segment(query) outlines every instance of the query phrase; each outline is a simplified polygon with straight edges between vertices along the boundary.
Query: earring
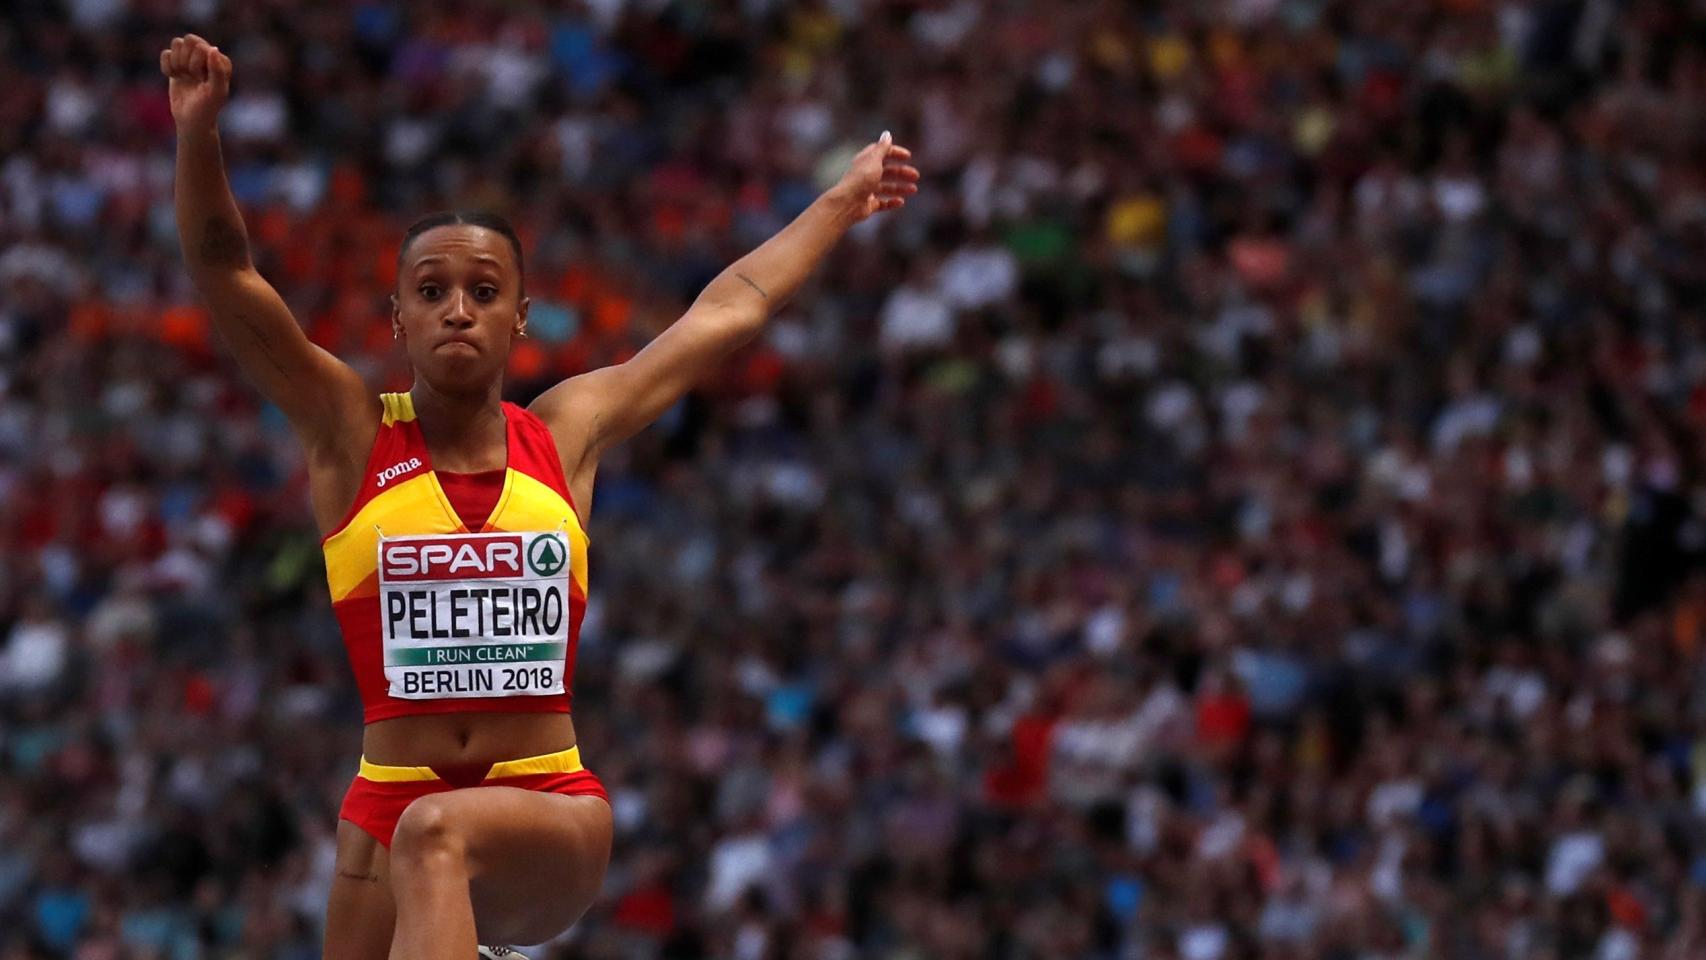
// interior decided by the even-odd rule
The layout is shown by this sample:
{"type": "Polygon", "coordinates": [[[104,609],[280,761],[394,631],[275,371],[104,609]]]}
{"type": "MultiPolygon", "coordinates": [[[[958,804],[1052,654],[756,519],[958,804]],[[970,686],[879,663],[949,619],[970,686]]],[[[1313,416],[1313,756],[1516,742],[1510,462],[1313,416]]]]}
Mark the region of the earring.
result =
{"type": "Polygon", "coordinates": [[[528,335],[525,329],[521,329],[523,330],[518,331],[518,336],[521,338],[526,338],[528,335]]]}
{"type": "Polygon", "coordinates": [[[394,328],[393,331],[393,339],[396,340],[400,338],[400,332],[394,328]]]}

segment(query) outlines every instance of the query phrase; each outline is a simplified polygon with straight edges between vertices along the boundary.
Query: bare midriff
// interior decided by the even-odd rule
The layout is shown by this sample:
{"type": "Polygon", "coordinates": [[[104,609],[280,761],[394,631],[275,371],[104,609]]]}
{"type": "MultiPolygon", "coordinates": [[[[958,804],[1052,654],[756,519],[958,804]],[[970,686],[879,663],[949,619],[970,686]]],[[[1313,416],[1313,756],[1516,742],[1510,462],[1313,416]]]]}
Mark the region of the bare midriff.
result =
{"type": "Polygon", "coordinates": [[[379,720],[365,726],[362,751],[367,760],[375,764],[397,766],[443,766],[497,762],[552,753],[567,749],[577,743],[573,722],[569,713],[469,713],[427,714],[379,720]]]}

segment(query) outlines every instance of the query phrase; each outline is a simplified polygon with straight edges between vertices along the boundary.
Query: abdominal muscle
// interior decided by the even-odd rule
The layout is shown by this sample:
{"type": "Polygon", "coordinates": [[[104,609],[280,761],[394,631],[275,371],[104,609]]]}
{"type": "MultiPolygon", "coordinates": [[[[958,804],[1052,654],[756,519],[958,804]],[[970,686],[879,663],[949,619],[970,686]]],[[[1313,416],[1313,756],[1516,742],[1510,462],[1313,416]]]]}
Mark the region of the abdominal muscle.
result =
{"type": "Polygon", "coordinates": [[[553,753],[577,745],[573,721],[568,713],[469,713],[427,714],[379,720],[365,726],[362,750],[366,759],[374,764],[400,766],[442,766],[496,762],[553,753]]]}

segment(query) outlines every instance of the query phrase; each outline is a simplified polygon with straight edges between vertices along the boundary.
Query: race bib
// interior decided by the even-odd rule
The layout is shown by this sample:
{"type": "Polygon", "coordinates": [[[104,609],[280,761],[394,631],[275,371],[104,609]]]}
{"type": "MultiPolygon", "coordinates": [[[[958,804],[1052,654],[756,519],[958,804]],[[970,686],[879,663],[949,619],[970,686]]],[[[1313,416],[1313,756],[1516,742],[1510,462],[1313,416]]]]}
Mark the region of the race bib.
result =
{"type": "Polygon", "coordinates": [[[379,540],[379,589],[384,668],[392,698],[429,699],[550,695],[564,693],[563,665],[569,633],[570,548],[562,531],[384,537],[379,540]]]}

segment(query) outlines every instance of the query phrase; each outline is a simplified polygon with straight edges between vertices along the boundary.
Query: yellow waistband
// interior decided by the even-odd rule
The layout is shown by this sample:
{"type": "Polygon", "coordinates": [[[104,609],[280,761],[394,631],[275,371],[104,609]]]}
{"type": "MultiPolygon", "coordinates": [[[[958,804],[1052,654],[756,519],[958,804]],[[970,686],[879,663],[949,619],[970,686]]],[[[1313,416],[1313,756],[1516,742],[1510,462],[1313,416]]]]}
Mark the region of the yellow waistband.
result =
{"type": "MultiPolygon", "coordinates": [[[[577,746],[553,753],[493,763],[485,779],[547,773],[574,773],[584,770],[577,746]]],[[[439,780],[439,775],[429,766],[394,766],[374,764],[364,757],[360,761],[359,776],[372,782],[406,782],[439,780]]]]}

